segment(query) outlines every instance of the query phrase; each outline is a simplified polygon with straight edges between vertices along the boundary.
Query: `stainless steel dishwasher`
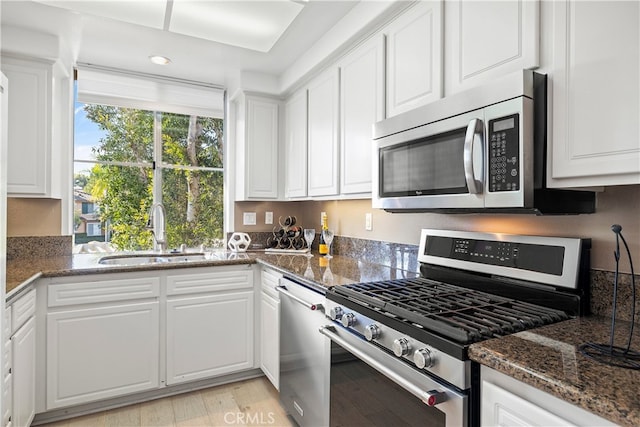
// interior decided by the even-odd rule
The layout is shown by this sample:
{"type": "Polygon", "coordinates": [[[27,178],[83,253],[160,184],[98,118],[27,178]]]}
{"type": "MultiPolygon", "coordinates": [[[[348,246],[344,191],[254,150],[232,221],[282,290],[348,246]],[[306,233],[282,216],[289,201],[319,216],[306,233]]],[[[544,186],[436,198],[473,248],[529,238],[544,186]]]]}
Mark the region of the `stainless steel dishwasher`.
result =
{"type": "Polygon", "coordinates": [[[277,289],[280,295],[280,399],[288,414],[302,427],[317,427],[329,425],[329,402],[331,347],[330,341],[325,339],[318,331],[326,322],[324,311],[325,296],[321,293],[289,278],[281,278],[277,289]]]}

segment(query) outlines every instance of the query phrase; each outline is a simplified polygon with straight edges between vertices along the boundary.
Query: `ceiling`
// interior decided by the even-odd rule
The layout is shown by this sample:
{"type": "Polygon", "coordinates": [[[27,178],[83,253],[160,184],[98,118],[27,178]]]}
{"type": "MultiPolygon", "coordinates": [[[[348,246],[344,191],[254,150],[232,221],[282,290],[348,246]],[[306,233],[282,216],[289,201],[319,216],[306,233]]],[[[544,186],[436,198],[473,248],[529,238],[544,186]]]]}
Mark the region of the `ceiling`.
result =
{"type": "Polygon", "coordinates": [[[71,51],[72,61],[223,85],[242,70],[278,76],[292,64],[356,5],[359,1],[335,0],[292,1],[288,0],[229,1],[215,0],[43,0],[39,1],[17,0],[1,0],[1,28],[9,26],[59,36],[61,48],[71,51]],[[151,54],[169,57],[172,62],[167,65],[157,65],[149,61],[151,54]]]}

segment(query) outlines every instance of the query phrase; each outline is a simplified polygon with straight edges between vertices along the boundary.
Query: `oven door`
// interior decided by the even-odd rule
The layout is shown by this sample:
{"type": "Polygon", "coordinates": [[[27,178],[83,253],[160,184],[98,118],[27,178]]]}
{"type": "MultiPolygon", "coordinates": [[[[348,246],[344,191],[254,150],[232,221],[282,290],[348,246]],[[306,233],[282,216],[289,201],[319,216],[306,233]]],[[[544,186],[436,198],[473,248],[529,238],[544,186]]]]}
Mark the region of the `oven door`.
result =
{"type": "Polygon", "coordinates": [[[406,130],[399,130],[376,140],[374,158],[377,163],[373,169],[373,207],[389,210],[421,210],[451,208],[483,208],[485,150],[484,143],[485,133],[483,108],[443,120],[406,130]]]}
{"type": "Polygon", "coordinates": [[[332,427],[357,425],[378,426],[402,425],[413,426],[452,427],[467,427],[469,423],[468,396],[427,376],[356,335],[338,326],[327,325],[320,328],[320,332],[332,341],[332,349],[330,379],[330,423],[332,427]]]}

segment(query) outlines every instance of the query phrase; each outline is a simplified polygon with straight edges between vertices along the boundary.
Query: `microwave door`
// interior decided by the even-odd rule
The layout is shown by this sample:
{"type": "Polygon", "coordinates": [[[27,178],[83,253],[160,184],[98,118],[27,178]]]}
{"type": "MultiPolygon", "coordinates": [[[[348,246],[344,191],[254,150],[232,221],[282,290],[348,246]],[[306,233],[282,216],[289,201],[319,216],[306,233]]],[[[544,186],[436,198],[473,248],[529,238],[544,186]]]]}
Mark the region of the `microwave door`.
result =
{"type": "Polygon", "coordinates": [[[401,132],[376,140],[376,158],[378,163],[374,169],[374,188],[373,207],[386,209],[390,211],[471,208],[483,208],[484,174],[483,164],[484,154],[484,130],[482,109],[401,132]]]}

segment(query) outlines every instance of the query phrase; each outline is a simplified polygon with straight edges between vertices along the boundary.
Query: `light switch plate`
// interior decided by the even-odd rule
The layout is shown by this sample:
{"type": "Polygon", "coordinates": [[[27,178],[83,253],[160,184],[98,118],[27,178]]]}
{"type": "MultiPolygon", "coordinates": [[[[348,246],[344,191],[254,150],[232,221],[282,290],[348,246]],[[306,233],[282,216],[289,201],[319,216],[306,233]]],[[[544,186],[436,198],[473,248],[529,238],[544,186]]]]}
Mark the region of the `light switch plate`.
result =
{"type": "Polygon", "coordinates": [[[273,224],[273,212],[268,212],[270,211],[266,212],[265,213],[265,224],[273,224]]]}
{"type": "Polygon", "coordinates": [[[244,212],[243,215],[243,225],[256,225],[256,213],[254,212],[244,212]]]}
{"type": "Polygon", "coordinates": [[[365,216],[365,230],[370,231],[372,231],[372,214],[370,213],[366,213],[365,216]]]}

